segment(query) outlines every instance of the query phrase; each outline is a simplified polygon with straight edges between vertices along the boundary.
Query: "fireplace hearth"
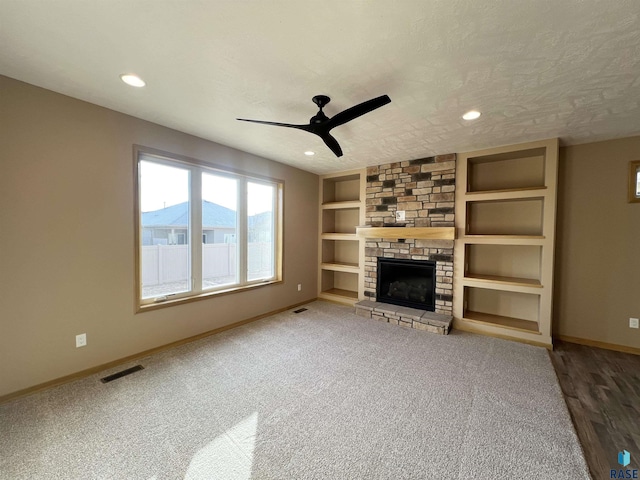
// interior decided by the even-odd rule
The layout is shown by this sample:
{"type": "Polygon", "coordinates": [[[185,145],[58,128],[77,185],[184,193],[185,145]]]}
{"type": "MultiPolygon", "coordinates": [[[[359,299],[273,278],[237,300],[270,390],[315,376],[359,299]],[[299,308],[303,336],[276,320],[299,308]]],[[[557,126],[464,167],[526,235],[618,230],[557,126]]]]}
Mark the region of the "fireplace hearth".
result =
{"type": "Polygon", "coordinates": [[[377,276],[376,301],[430,311],[435,311],[435,288],[436,262],[428,260],[399,259],[378,257],[377,276]]]}

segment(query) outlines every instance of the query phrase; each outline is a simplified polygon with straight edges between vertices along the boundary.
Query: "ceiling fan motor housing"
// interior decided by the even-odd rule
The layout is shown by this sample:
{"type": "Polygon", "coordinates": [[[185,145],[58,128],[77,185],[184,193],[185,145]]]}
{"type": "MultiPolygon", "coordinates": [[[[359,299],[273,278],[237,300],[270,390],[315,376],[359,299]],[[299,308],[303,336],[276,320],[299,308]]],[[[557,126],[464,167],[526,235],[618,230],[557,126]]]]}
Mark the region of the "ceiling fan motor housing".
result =
{"type": "Polygon", "coordinates": [[[325,122],[329,120],[329,117],[326,116],[322,110],[323,107],[330,102],[330,97],[323,95],[317,95],[312,98],[313,102],[318,106],[320,110],[317,114],[310,118],[310,124],[320,124],[325,122]]]}
{"type": "Polygon", "coordinates": [[[312,98],[313,102],[321,109],[332,100],[328,96],[324,95],[317,95],[312,98]]]}

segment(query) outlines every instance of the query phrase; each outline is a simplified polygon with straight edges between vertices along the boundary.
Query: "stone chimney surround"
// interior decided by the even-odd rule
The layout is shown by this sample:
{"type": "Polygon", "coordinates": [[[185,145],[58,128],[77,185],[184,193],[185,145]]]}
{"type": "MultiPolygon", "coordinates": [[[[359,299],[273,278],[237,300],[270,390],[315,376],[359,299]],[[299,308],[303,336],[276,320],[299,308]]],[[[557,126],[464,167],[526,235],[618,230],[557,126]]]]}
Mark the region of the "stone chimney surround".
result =
{"type": "Polygon", "coordinates": [[[403,227],[454,227],[454,207],[456,154],[447,154],[415,160],[385,164],[367,168],[366,189],[366,225],[372,227],[398,227],[391,229],[394,237],[384,238],[367,238],[365,245],[365,294],[368,298],[376,299],[377,257],[436,261],[436,313],[451,315],[453,308],[453,249],[454,241],[450,239],[432,239],[410,238],[402,234],[403,227]],[[405,221],[396,221],[396,211],[405,211],[405,221]]]}

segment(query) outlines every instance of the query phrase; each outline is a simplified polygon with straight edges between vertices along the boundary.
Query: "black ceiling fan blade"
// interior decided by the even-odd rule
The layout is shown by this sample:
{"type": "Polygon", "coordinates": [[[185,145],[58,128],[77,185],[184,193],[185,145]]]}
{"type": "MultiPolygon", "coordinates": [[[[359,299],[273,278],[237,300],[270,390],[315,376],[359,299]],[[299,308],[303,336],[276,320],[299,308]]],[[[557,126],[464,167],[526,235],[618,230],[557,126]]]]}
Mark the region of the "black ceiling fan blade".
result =
{"type": "Polygon", "coordinates": [[[277,126],[300,129],[307,131],[312,131],[312,125],[300,125],[283,123],[266,121],[255,120],[238,118],[236,120],[248,122],[277,126]]]}
{"type": "Polygon", "coordinates": [[[391,100],[387,94],[367,101],[345,110],[335,115],[326,123],[326,128],[331,129],[341,125],[383,106],[391,102],[391,100]]]}
{"type": "Polygon", "coordinates": [[[337,157],[341,157],[343,154],[342,150],[336,139],[327,132],[323,135],[320,135],[320,136],[324,142],[333,152],[337,157]]]}

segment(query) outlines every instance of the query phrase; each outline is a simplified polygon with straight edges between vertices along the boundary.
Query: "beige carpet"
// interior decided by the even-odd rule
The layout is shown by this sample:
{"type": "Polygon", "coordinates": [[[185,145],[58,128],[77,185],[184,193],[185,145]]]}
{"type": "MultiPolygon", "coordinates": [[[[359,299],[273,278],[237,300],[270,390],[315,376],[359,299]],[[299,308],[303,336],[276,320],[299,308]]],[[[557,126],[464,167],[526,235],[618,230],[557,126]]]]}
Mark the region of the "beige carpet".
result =
{"type": "Polygon", "coordinates": [[[356,317],[351,308],[315,301],[302,313],[287,312],[139,361],[146,369],[104,385],[98,379],[134,363],[0,406],[0,479],[32,479],[225,479],[589,479],[586,464],[546,351],[540,348],[455,331],[445,337],[356,317]]]}

